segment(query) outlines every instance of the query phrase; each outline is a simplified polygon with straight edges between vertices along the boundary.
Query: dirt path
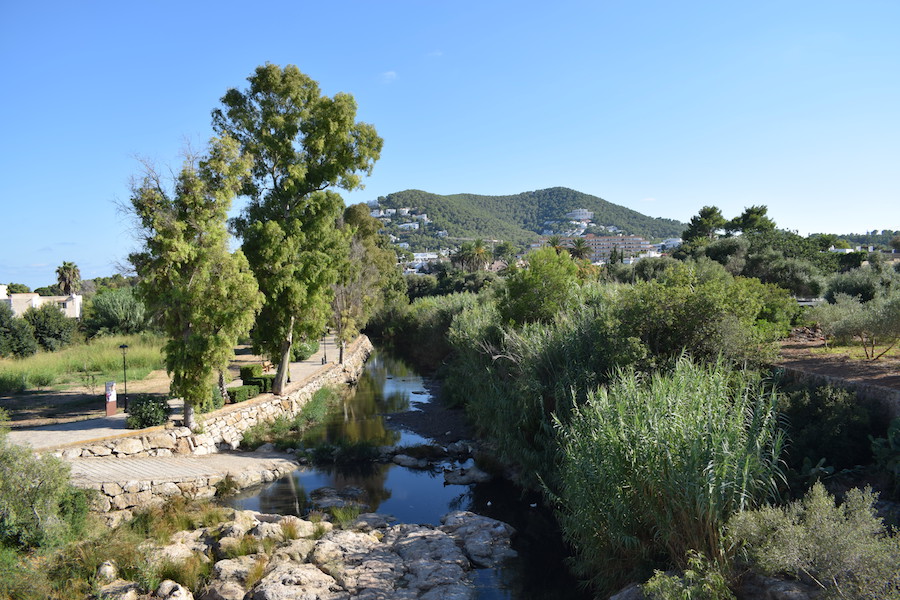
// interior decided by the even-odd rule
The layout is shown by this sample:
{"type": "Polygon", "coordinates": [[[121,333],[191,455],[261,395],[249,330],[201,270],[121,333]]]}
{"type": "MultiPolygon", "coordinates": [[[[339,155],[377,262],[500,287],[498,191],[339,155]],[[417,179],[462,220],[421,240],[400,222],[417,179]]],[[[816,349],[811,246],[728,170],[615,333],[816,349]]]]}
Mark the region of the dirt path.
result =
{"type": "MultiPolygon", "coordinates": [[[[0,407],[9,411],[12,420],[10,426],[14,428],[64,423],[96,418],[105,416],[105,384],[101,382],[92,389],[82,385],[67,386],[66,390],[49,390],[33,391],[12,395],[0,395],[0,407]]],[[[128,380],[128,395],[143,394],[168,396],[171,377],[163,370],[157,370],[140,380],[128,380]]],[[[259,364],[264,362],[263,357],[252,354],[249,346],[238,346],[235,351],[235,356],[228,368],[227,381],[239,378],[240,367],[250,364],[259,364]]],[[[124,386],[122,381],[116,381],[121,406],[124,386]]]]}
{"type": "Polygon", "coordinates": [[[850,358],[847,354],[825,353],[820,350],[824,348],[824,339],[813,334],[805,333],[801,335],[795,335],[782,343],[781,358],[778,365],[803,371],[836,377],[855,383],[865,383],[900,390],[900,358],[887,356],[874,361],[863,359],[850,358]]]}

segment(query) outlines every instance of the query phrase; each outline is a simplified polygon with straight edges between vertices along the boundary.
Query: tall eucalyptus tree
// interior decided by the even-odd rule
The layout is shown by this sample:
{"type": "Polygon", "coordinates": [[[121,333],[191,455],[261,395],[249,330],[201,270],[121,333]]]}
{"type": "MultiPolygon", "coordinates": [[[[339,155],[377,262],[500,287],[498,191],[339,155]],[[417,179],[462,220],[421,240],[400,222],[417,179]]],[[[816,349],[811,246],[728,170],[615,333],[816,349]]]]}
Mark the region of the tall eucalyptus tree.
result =
{"type": "Polygon", "coordinates": [[[213,111],[213,127],[218,133],[233,136],[254,162],[242,192],[251,198],[249,204],[233,224],[266,300],[252,332],[255,347],[279,364],[272,391],[282,393],[288,377],[294,336],[315,337],[324,329],[330,310],[332,287],[338,276],[337,267],[348,240],[335,227],[343,209],[343,200],[332,188],[351,190],[361,187],[361,174],[369,174],[384,144],[372,125],[356,122],[356,102],[350,94],[339,93],[332,97],[322,95],[317,83],[291,64],[283,68],[270,64],[258,67],[248,79],[250,86],[244,91],[229,89],[221,100],[223,106],[213,111]]]}

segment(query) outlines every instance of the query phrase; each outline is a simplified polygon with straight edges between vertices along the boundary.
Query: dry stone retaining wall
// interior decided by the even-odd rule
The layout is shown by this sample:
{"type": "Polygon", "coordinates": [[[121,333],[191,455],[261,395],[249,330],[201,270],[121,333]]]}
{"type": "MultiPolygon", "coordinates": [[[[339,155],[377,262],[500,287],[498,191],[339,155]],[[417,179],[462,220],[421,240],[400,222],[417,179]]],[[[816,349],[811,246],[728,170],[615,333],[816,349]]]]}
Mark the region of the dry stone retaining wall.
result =
{"type": "Polygon", "coordinates": [[[889,419],[900,418],[900,390],[884,386],[853,381],[820,373],[811,372],[789,367],[779,366],[784,370],[787,377],[802,384],[827,385],[844,388],[856,394],[859,399],[881,408],[889,419]]]}
{"type": "Polygon", "coordinates": [[[300,382],[289,384],[286,395],[263,394],[248,401],[229,405],[201,416],[203,428],[196,433],[185,427],[153,427],[123,435],[55,449],[54,455],[69,459],[74,458],[113,457],[119,458],[185,455],[204,455],[217,452],[221,449],[237,449],[245,431],[258,423],[271,421],[280,415],[293,416],[307,403],[314,393],[323,387],[355,383],[362,371],[364,364],[374,349],[366,336],[360,336],[345,352],[344,365],[332,364],[300,382]]]}

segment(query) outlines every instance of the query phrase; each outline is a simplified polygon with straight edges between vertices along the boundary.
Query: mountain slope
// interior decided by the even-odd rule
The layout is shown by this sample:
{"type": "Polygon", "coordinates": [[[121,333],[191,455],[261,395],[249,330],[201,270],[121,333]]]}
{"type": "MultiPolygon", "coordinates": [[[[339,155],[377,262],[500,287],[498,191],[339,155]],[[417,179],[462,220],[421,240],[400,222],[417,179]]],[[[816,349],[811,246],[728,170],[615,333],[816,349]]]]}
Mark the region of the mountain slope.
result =
{"type": "Polygon", "coordinates": [[[622,206],[614,204],[597,197],[566,188],[558,187],[506,196],[490,196],[470,194],[438,195],[419,190],[408,190],[394,193],[378,199],[380,207],[391,208],[411,207],[426,213],[436,227],[446,229],[451,237],[479,237],[501,239],[522,243],[535,240],[545,221],[562,220],[567,212],[580,208],[594,212],[593,224],[614,225],[627,232],[651,238],[679,237],[687,225],[671,219],[652,218],[622,206]]]}

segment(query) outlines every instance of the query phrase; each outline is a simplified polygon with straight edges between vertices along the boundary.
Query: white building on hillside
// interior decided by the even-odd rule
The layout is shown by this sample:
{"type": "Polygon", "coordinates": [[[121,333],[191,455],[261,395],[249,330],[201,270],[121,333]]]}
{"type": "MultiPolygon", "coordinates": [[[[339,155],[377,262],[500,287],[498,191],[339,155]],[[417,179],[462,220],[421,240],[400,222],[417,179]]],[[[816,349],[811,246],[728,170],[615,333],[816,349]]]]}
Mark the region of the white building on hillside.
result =
{"type": "Polygon", "coordinates": [[[68,318],[80,318],[82,314],[82,296],[78,294],[66,296],[41,296],[36,293],[18,293],[8,294],[8,285],[0,284],[0,301],[10,306],[14,315],[20,317],[30,308],[38,308],[45,304],[54,303],[68,318]]]}

